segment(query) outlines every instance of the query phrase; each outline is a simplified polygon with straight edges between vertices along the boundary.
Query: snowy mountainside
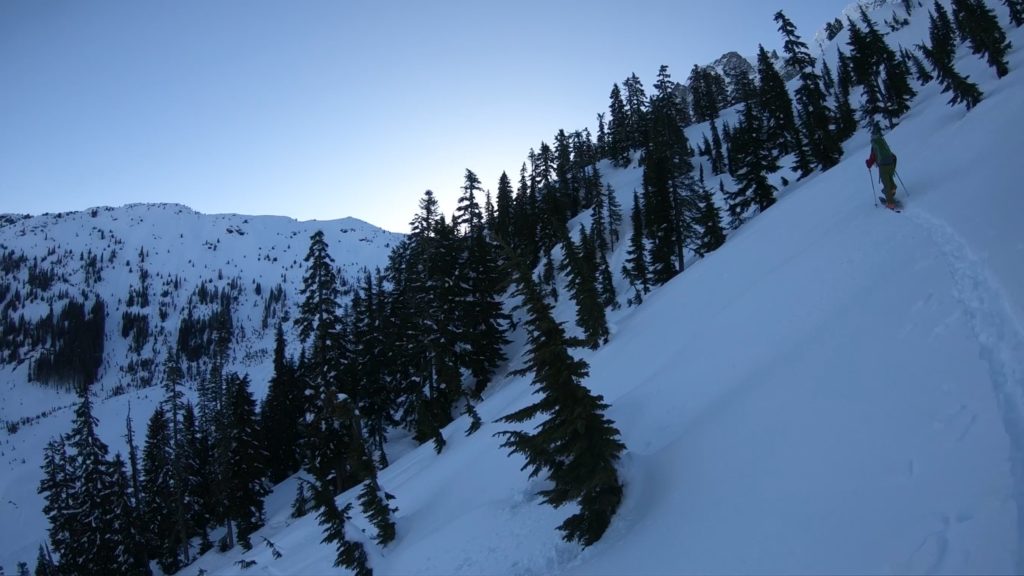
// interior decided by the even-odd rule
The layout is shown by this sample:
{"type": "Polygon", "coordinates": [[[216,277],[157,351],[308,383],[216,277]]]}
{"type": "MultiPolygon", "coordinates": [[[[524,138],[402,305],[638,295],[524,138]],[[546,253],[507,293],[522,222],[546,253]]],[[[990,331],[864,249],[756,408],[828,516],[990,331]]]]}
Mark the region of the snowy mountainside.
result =
{"type": "MultiPolygon", "coordinates": [[[[4,323],[3,353],[0,357],[0,422],[13,423],[35,416],[48,406],[16,400],[23,395],[40,395],[38,388],[49,389],[62,398],[71,381],[57,377],[48,385],[26,382],[41,354],[56,344],[51,338],[33,338],[32,331],[49,314],[58,315],[71,299],[90,305],[99,297],[105,305],[104,339],[95,389],[102,397],[151,384],[169,345],[177,343],[182,325],[210,331],[201,321],[218,312],[231,319],[233,334],[231,365],[240,370],[265,364],[272,347],[275,324],[294,315],[311,233],[323,229],[337,266],[347,280],[355,281],[362,270],[385,266],[390,249],[401,237],[352,218],[321,222],[300,222],[284,217],[200,214],[184,206],[168,204],[136,204],[118,208],[98,207],[86,211],[26,217],[6,214],[0,226],[0,253],[4,261],[0,277],[0,304],[4,323]]],[[[193,365],[202,362],[202,350],[197,350],[193,365]]],[[[206,343],[197,335],[193,349],[206,343]]]]}
{"type": "MultiPolygon", "coordinates": [[[[535,400],[529,377],[497,379],[478,408],[485,426],[472,436],[463,436],[468,423],[460,417],[443,431],[448,444],[439,455],[429,445],[409,450],[380,473],[381,486],[396,496],[398,538],[384,550],[372,543],[372,526],[356,509],[347,534],[363,542],[378,574],[1017,573],[1024,571],[1024,262],[1024,236],[1017,221],[1024,208],[1013,160],[1024,147],[1023,32],[1007,27],[1014,45],[1009,76],[1000,80],[963,47],[956,64],[985,90],[985,100],[971,112],[949,107],[934,83],[921,88],[911,111],[886,137],[899,156],[906,212],[896,215],[874,205],[871,175],[864,172],[869,140],[863,131],[846,142],[842,164],[798,182],[787,169],[774,176],[780,201],[730,235],[725,245],[649,296],[642,306],[611,311],[612,340],[598,351],[573,350],[591,365],[587,386],[603,397],[628,449],[620,465],[626,498],[603,539],[587,550],[562,542],[555,527],[573,511],[542,506],[536,493],[550,484],[521,470],[522,460],[500,449],[496,419],[535,400]]],[[[334,547],[319,543],[323,533],[314,516],[290,518],[295,477],[267,498],[267,525],[255,535],[253,551],[208,552],[181,574],[334,574],[334,547]]],[[[67,424],[66,410],[3,438],[0,484],[0,566],[32,559],[46,527],[36,486],[42,445],[67,424]]],[[[243,269],[263,270],[262,291],[283,272],[252,254],[265,255],[271,246],[251,246],[244,259],[231,243],[254,240],[251,228],[227,232],[232,225],[249,226],[258,218],[238,216],[211,225],[209,240],[225,260],[204,262],[203,272],[224,270],[222,288],[243,269]]],[[[131,405],[137,430],[162,393],[143,388],[96,403],[101,436],[123,453],[124,414],[131,405]]],[[[600,167],[628,213],[634,189],[642,188],[642,169],[600,167]]],[[[286,251],[292,304],[311,227],[296,236],[286,251]]],[[[20,386],[18,396],[41,395],[27,413],[74,400],[38,386],[20,386]]],[[[927,13],[921,8],[910,25],[889,37],[908,46],[926,37],[927,13]]],[[[138,281],[138,268],[120,265],[121,287],[104,297],[111,312],[138,281]]],[[[151,248],[145,260],[155,276],[159,257],[186,267],[198,255],[151,248]]],[[[115,316],[107,322],[127,357],[132,353],[115,316]]],[[[252,327],[262,324],[253,288],[246,299],[252,327]]],[[[571,330],[572,304],[564,298],[555,310],[571,330]]],[[[612,256],[611,269],[618,270],[625,259],[624,241],[612,256]]],[[[690,142],[699,142],[708,125],[690,127],[690,142]]],[[[167,227],[160,236],[174,241],[179,228],[167,227]]],[[[25,363],[0,374],[25,375],[25,363]]],[[[136,263],[137,247],[118,254],[136,263]]],[[[289,231],[270,244],[281,250],[289,231]]],[[[337,502],[353,502],[356,493],[347,492],[337,502]]]]}
{"type": "MultiPolygon", "coordinates": [[[[541,505],[536,492],[550,485],[521,471],[522,459],[508,456],[493,433],[507,428],[494,420],[531,402],[529,377],[497,381],[478,408],[486,425],[472,437],[462,436],[467,423],[460,418],[444,431],[449,443],[439,456],[425,445],[396,460],[379,476],[383,488],[396,495],[398,539],[383,550],[372,543],[373,528],[356,512],[348,533],[366,543],[372,568],[381,574],[651,574],[1020,573],[1024,568],[1024,314],[1024,236],[1017,221],[1024,208],[1012,157],[1024,149],[1024,75],[1024,32],[1007,27],[1014,45],[1009,76],[1000,80],[963,47],[956,65],[986,92],[976,109],[951,108],[935,83],[921,87],[912,109],[886,137],[898,155],[905,211],[899,215],[875,206],[872,174],[865,170],[869,136],[862,131],[845,143],[843,162],[829,170],[780,187],[779,202],[730,235],[725,245],[649,296],[642,306],[610,312],[613,339],[599,351],[573,351],[591,364],[587,386],[604,397],[628,450],[620,466],[626,497],[604,539],[585,551],[561,541],[555,527],[572,512],[541,505]]],[[[317,543],[323,531],[314,517],[290,518],[291,480],[270,497],[264,535],[283,556],[259,545],[250,553],[206,554],[190,570],[237,575],[240,561],[252,562],[251,574],[333,574],[334,548],[317,543]]],[[[642,170],[600,167],[628,212],[633,189],[641,188],[642,170]]],[[[911,25],[890,36],[908,46],[926,37],[927,14],[919,9],[911,25]]],[[[690,142],[699,141],[706,124],[689,128],[690,142]]],[[[621,245],[612,258],[615,269],[625,260],[621,245]]],[[[355,500],[352,491],[339,497],[339,505],[355,500]]]]}

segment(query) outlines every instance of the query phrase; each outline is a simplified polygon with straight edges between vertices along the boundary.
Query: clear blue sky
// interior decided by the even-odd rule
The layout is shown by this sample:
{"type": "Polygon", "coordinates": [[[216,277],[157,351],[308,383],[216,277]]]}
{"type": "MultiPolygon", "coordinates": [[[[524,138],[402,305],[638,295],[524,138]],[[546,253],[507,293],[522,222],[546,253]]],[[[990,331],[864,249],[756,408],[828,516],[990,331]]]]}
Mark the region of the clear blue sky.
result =
{"type": "Polygon", "coordinates": [[[178,202],[207,213],[270,214],[321,220],[353,216],[390,230],[405,232],[424,190],[433,189],[450,215],[466,168],[472,169],[492,192],[503,169],[515,180],[529,149],[552,139],[558,129],[594,128],[596,113],[606,111],[611,86],[635,71],[649,92],[660,64],[667,64],[675,80],[685,81],[693,64],[705,64],[731,49],[752,56],[759,42],[772,49],[782,45],[772,15],[783,8],[809,44],[824,22],[838,16],[850,0],[519,0],[513,3],[487,0],[325,0],[321,1],[201,0],[150,1],[4,0],[0,3],[0,211],[39,214],[137,202],[178,202]]]}

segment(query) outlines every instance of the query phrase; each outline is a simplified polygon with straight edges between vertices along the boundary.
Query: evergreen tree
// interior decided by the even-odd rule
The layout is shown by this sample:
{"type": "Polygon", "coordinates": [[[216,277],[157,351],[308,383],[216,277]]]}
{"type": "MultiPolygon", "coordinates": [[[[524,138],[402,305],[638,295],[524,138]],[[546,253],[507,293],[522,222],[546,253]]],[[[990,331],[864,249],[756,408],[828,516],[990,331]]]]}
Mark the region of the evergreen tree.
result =
{"type": "Polygon", "coordinates": [[[732,145],[737,158],[733,175],[738,185],[737,189],[726,194],[727,208],[730,218],[730,227],[735,229],[745,221],[750,208],[755,205],[760,213],[775,203],[775,186],[768,181],[768,174],[778,171],[778,166],[770,152],[759,143],[763,141],[764,126],[761,118],[749,104],[743,109],[741,122],[734,131],[732,145]]]}
{"type": "Polygon", "coordinates": [[[883,78],[882,83],[885,96],[885,106],[883,116],[891,126],[895,125],[897,120],[910,110],[910,103],[917,92],[910,85],[910,74],[909,66],[890,49],[885,52],[885,57],[883,61],[883,78]]]}
{"type": "Polygon", "coordinates": [[[149,574],[149,562],[147,550],[148,530],[142,517],[144,495],[142,491],[141,472],[141,467],[136,443],[134,439],[134,427],[130,405],[126,417],[126,430],[125,439],[129,456],[127,464],[129,471],[127,493],[131,514],[126,517],[131,523],[130,530],[130,540],[135,549],[130,552],[140,565],[145,567],[143,573],[149,574]]]}
{"type": "Polygon", "coordinates": [[[111,492],[112,506],[110,514],[115,542],[115,573],[144,576],[149,576],[151,572],[143,540],[145,535],[138,521],[137,509],[133,500],[130,482],[125,463],[120,454],[116,454],[109,466],[113,483],[111,492]]]}
{"type": "Polygon", "coordinates": [[[310,505],[309,497],[305,491],[306,482],[300,480],[297,484],[296,494],[291,506],[291,518],[301,518],[308,514],[310,505]]]}
{"type": "Polygon", "coordinates": [[[1009,9],[1010,19],[1014,26],[1019,27],[1024,25],[1024,0],[1003,0],[1003,4],[1009,9]]]}
{"type": "Polygon", "coordinates": [[[180,539],[176,524],[177,487],[175,483],[174,464],[175,457],[169,420],[165,407],[161,404],[154,411],[149,420],[143,452],[142,468],[143,472],[142,488],[144,505],[142,513],[149,536],[147,543],[148,556],[156,561],[164,572],[171,573],[181,568],[182,564],[179,554],[180,539]]]}
{"type": "Polygon", "coordinates": [[[596,118],[598,123],[597,126],[596,151],[598,158],[606,158],[607,132],[605,118],[605,113],[598,113],[596,118]]]}
{"type": "MultiPolygon", "coordinates": [[[[855,84],[863,88],[860,110],[860,120],[865,127],[878,124],[883,111],[882,90],[879,79],[881,68],[882,57],[877,51],[878,46],[872,42],[872,38],[851,19],[848,19],[850,58],[850,66],[855,84]]],[[[862,18],[868,18],[862,7],[862,18]]]]}
{"type": "Polygon", "coordinates": [[[596,251],[586,230],[581,226],[579,235],[580,245],[575,245],[571,238],[563,244],[565,255],[563,270],[568,271],[568,288],[572,298],[576,305],[576,325],[584,332],[584,344],[593,350],[607,342],[609,335],[607,321],[598,289],[596,251]]]}
{"type": "Polygon", "coordinates": [[[334,544],[337,551],[334,566],[348,568],[357,576],[372,576],[372,571],[369,567],[365,549],[360,542],[348,540],[345,535],[345,524],[350,518],[351,503],[339,509],[333,495],[329,490],[315,484],[310,484],[319,522],[325,531],[321,543],[326,544],[334,544]]]}
{"type": "Polygon", "coordinates": [[[706,188],[702,179],[701,184],[702,191],[701,196],[701,210],[698,224],[701,234],[694,251],[698,256],[702,257],[720,247],[727,240],[722,226],[721,213],[714,201],[711,191],[706,188]]]}
{"type": "Polygon", "coordinates": [[[301,453],[299,449],[301,434],[300,426],[305,414],[305,408],[302,389],[293,363],[287,356],[283,326],[279,323],[275,332],[275,344],[273,360],[273,371],[260,414],[261,420],[260,428],[264,446],[267,453],[268,477],[273,484],[277,484],[301,468],[301,453]]]}
{"type": "Polygon", "coordinates": [[[969,76],[963,76],[956,71],[953,64],[955,58],[956,46],[953,25],[943,5],[935,0],[932,11],[929,15],[929,35],[930,45],[919,45],[918,47],[932,66],[943,93],[952,92],[952,96],[948,102],[951,106],[961,103],[969,110],[981,101],[983,94],[976,84],[969,81],[969,76]]]}
{"type": "Polygon", "coordinates": [[[377,531],[374,539],[382,547],[386,546],[395,539],[396,529],[393,515],[397,510],[388,504],[394,497],[383,490],[379,485],[376,473],[374,470],[369,478],[365,481],[358,497],[363,511],[369,521],[373,524],[377,531]]]}
{"type": "Polygon", "coordinates": [[[128,481],[121,458],[109,459],[107,446],[96,434],[97,421],[92,412],[92,404],[87,390],[81,389],[79,404],[75,411],[72,428],[67,437],[50,443],[44,453],[43,478],[38,489],[47,502],[44,508],[51,525],[51,541],[60,558],[60,572],[68,574],[147,574],[134,553],[138,548],[130,531],[125,528],[124,515],[134,513],[128,506],[128,481]]]}
{"type": "Polygon", "coordinates": [[[520,176],[515,198],[513,214],[514,218],[513,226],[514,232],[514,238],[511,244],[514,252],[535,266],[539,259],[539,246],[537,242],[536,204],[535,189],[528,178],[526,163],[523,163],[520,170],[520,176]]]}
{"type": "Polygon", "coordinates": [[[765,147],[776,151],[775,159],[787,155],[798,150],[798,132],[793,110],[793,103],[784,81],[764,47],[759,45],[757,60],[758,83],[757,88],[757,111],[762,115],[764,128],[763,133],[765,147]]]}
{"type": "Polygon", "coordinates": [[[690,157],[688,142],[679,119],[679,108],[673,97],[667,67],[662,66],[656,86],[657,92],[651,103],[649,117],[650,131],[644,157],[645,167],[643,178],[644,195],[643,200],[645,231],[650,242],[649,264],[651,281],[656,284],[663,284],[676,275],[684,266],[684,245],[695,236],[693,221],[696,214],[697,187],[692,175],[693,167],[690,157]]]}
{"type": "Polygon", "coordinates": [[[232,522],[237,528],[237,542],[246,550],[251,549],[250,535],[263,525],[263,499],[270,492],[264,481],[266,475],[265,462],[266,454],[261,447],[257,422],[256,402],[249,389],[249,377],[230,373],[225,378],[226,405],[225,416],[228,420],[227,435],[223,440],[229,456],[226,469],[227,487],[224,504],[230,531],[232,522]]]}
{"type": "Polygon", "coordinates": [[[340,408],[351,404],[351,387],[343,379],[348,348],[339,311],[340,287],[322,231],[312,234],[309,252],[306,257],[307,269],[300,292],[303,297],[296,322],[303,342],[311,342],[301,376],[307,381],[307,405],[312,410],[307,420],[304,448],[304,466],[315,479],[335,495],[358,482],[351,478],[346,464],[349,439],[347,435],[348,423],[340,414],[351,411],[340,408]]]}
{"type": "Polygon", "coordinates": [[[191,562],[189,544],[190,527],[185,502],[186,497],[184,472],[182,423],[184,408],[184,393],[182,389],[184,374],[177,351],[171,353],[165,358],[163,387],[165,394],[164,402],[170,431],[169,439],[170,443],[171,467],[173,492],[167,493],[162,497],[172,499],[174,530],[173,540],[178,546],[179,565],[186,565],[191,562]]]}
{"type": "Polygon", "coordinates": [[[483,226],[483,213],[476,198],[477,194],[483,191],[481,182],[474,172],[467,169],[464,176],[463,192],[459,199],[452,221],[452,226],[457,230],[464,233],[471,228],[475,229],[483,226]]]}
{"type": "Polygon", "coordinates": [[[645,241],[645,235],[643,212],[638,193],[634,191],[631,215],[632,230],[626,260],[622,268],[622,274],[629,282],[634,292],[627,301],[630,306],[642,304],[643,296],[650,292],[650,282],[646,259],[647,251],[645,241]]]}
{"type": "Polygon", "coordinates": [[[909,62],[912,67],[915,76],[921,85],[926,85],[935,79],[916,52],[904,48],[901,51],[901,57],[905,62],[909,62]]]}
{"type": "Polygon", "coordinates": [[[454,318],[448,318],[450,322],[458,325],[462,342],[459,362],[469,373],[473,380],[472,396],[479,397],[490,383],[496,370],[506,359],[503,347],[509,342],[505,335],[506,315],[503,308],[501,297],[504,287],[497,247],[492,243],[481,226],[470,226],[459,241],[461,245],[454,272],[456,308],[454,318]]]}
{"type": "MultiPolygon", "coordinates": [[[[76,565],[77,561],[69,556],[74,553],[74,547],[77,529],[77,518],[71,502],[72,496],[75,489],[75,479],[66,447],[65,440],[61,435],[48,442],[44,450],[42,468],[43,476],[37,491],[44,496],[45,503],[43,509],[49,523],[48,535],[51,545],[58,554],[68,558],[68,567],[76,565]]],[[[48,554],[48,565],[54,564],[48,554]]]]}
{"type": "Polygon", "coordinates": [[[835,135],[840,142],[844,142],[855,134],[858,127],[855,112],[850,101],[851,93],[854,82],[852,67],[847,56],[839,48],[837,52],[838,60],[838,71],[835,98],[835,135]]]}
{"type": "MultiPolygon", "coordinates": [[[[801,155],[822,170],[826,170],[838,163],[842,155],[842,148],[833,131],[834,120],[832,110],[828,107],[826,93],[822,86],[822,81],[816,70],[816,60],[810,53],[808,47],[800,38],[793,24],[780,9],[774,16],[784,40],[784,51],[787,56],[785,63],[788,68],[798,71],[800,84],[795,93],[799,114],[802,139],[807,151],[798,152],[798,160],[801,155]]],[[[809,162],[797,161],[803,177],[809,174],[809,162]]]]}
{"type": "Polygon", "coordinates": [[[611,184],[606,184],[605,191],[607,218],[608,231],[609,249],[613,250],[618,243],[620,238],[620,231],[622,223],[622,215],[621,206],[617,198],[614,190],[611,184]]]}
{"type": "Polygon", "coordinates": [[[716,121],[711,121],[710,124],[712,152],[711,159],[711,173],[717,175],[726,173],[726,160],[723,153],[722,142],[716,121]]]}
{"type": "Polygon", "coordinates": [[[386,466],[388,461],[385,450],[388,428],[398,424],[394,417],[397,402],[393,390],[388,381],[388,364],[390,352],[386,333],[387,299],[382,275],[379,270],[375,278],[365,270],[360,285],[354,292],[352,299],[352,325],[353,359],[358,387],[361,391],[358,409],[363,423],[366,440],[381,466],[386,466]]]}
{"type": "Polygon", "coordinates": [[[613,85],[610,97],[608,131],[606,145],[606,154],[608,158],[615,166],[622,167],[628,166],[630,162],[630,134],[630,122],[618,83],[613,85]]]}
{"type": "Polygon", "coordinates": [[[59,576],[59,569],[56,563],[43,545],[40,545],[38,551],[37,560],[34,572],[34,576],[59,576]]]}
{"type": "Polygon", "coordinates": [[[210,439],[200,428],[195,409],[191,403],[186,403],[182,423],[183,445],[179,447],[177,457],[182,463],[185,500],[185,508],[188,512],[191,535],[200,537],[199,551],[200,555],[211,549],[210,531],[218,512],[217,499],[215,499],[215,471],[213,465],[213,447],[210,439]]]}
{"type": "Polygon", "coordinates": [[[511,182],[506,172],[503,171],[498,182],[494,227],[492,233],[499,242],[510,243],[513,241],[513,225],[514,193],[511,182]]]}
{"type": "Polygon", "coordinates": [[[623,83],[625,94],[624,101],[626,110],[628,146],[630,150],[642,149],[647,135],[647,112],[648,100],[642,83],[634,72],[623,83]]]}
{"type": "Polygon", "coordinates": [[[557,507],[574,502],[581,508],[559,526],[565,541],[577,542],[586,547],[598,541],[606,530],[621,501],[622,489],[615,466],[624,448],[613,422],[603,415],[608,406],[601,396],[592,394],[582,383],[590,371],[587,363],[572,356],[569,349],[574,343],[566,335],[562,326],[553,318],[551,305],[543,298],[528,270],[519,269],[516,295],[521,297],[527,316],[528,345],[527,362],[521,373],[532,373],[539,400],[533,404],[503,417],[498,421],[510,424],[521,424],[543,414],[546,418],[533,432],[514,430],[496,433],[505,438],[502,446],[525,457],[524,469],[530,469],[531,478],[545,473],[553,485],[539,493],[545,503],[557,507]]]}
{"type": "Polygon", "coordinates": [[[953,21],[961,39],[969,44],[973,54],[985,56],[987,62],[996,72],[998,78],[1004,77],[1009,71],[1006,57],[1012,45],[1007,39],[994,11],[987,7],[983,0],[952,0],[953,21]]]}

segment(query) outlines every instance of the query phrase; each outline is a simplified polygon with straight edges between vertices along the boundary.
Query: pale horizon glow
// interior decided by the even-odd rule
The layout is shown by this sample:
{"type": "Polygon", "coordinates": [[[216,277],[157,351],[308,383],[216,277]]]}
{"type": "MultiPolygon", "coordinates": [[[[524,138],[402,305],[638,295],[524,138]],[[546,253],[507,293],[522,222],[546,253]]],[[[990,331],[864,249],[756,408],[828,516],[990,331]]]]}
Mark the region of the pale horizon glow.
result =
{"type": "Polygon", "coordinates": [[[769,49],[782,46],[772,15],[780,8],[795,22],[808,45],[825,22],[839,15],[849,0],[689,2],[646,0],[624,4],[607,1],[529,1],[502,4],[467,0],[363,2],[180,1],[172,3],[90,2],[12,0],[0,4],[0,78],[0,214],[59,212],[143,202],[182,203],[200,212],[281,215],[307,221],[354,217],[392,231],[405,232],[425,189],[434,190],[446,215],[453,211],[466,168],[474,171],[492,194],[503,171],[515,182],[529,149],[551,141],[558,130],[594,129],[597,113],[606,111],[611,86],[635,72],[650,92],[659,65],[667,64],[674,80],[685,81],[693,64],[706,64],[731,49],[752,56],[760,43],[769,49]]]}

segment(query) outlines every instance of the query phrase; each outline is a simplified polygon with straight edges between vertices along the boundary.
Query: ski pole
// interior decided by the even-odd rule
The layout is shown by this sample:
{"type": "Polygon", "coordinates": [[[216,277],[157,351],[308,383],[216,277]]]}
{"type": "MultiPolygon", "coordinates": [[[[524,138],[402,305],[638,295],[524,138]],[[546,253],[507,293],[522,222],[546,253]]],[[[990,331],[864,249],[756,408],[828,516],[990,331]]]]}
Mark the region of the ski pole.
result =
{"type": "Polygon", "coordinates": [[[898,173],[894,169],[894,173],[899,181],[902,188],[903,188],[904,192],[909,199],[909,192],[906,187],[898,173]]]}
{"type": "Polygon", "coordinates": [[[874,181],[871,168],[869,166],[868,170],[869,174],[869,179],[871,183],[872,193],[872,198],[873,204],[876,208],[878,205],[877,196],[874,185],[874,181]]]}

